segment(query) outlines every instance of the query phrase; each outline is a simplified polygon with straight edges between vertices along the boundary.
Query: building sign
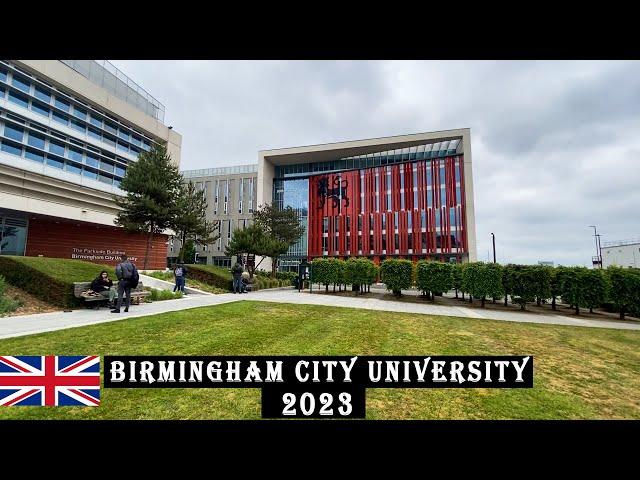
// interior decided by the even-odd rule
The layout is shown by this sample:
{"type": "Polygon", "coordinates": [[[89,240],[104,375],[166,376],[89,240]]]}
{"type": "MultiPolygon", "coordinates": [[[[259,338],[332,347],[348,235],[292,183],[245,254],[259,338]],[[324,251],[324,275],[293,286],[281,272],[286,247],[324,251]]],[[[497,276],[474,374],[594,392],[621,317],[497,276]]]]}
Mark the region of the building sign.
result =
{"type": "MultiPolygon", "coordinates": [[[[77,248],[73,247],[71,255],[71,259],[75,259],[93,261],[119,261],[121,255],[126,255],[126,251],[122,250],[99,249],[85,248],[77,248]]],[[[138,260],[138,257],[129,257],[130,260],[134,262],[138,260]]]]}
{"type": "Polygon", "coordinates": [[[320,198],[318,208],[323,210],[326,199],[333,199],[333,208],[337,208],[341,200],[345,200],[345,208],[349,208],[349,201],[347,194],[348,181],[337,176],[333,180],[333,187],[329,187],[329,177],[320,177],[317,181],[318,191],[318,195],[320,198]]]}

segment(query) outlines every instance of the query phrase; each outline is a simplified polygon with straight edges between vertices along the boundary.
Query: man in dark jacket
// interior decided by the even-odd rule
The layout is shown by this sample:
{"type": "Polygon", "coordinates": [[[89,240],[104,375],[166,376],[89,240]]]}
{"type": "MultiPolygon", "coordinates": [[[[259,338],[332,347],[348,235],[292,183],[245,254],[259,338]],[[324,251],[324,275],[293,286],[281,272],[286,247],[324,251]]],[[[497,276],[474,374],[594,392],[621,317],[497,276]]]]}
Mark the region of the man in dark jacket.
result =
{"type": "Polygon", "coordinates": [[[233,283],[233,287],[234,293],[242,293],[242,274],[244,269],[242,265],[238,262],[232,267],[233,283]]]}
{"type": "Polygon", "coordinates": [[[130,304],[131,288],[137,286],[136,278],[138,277],[137,269],[133,263],[129,261],[127,255],[122,254],[121,257],[121,262],[116,267],[116,275],[118,279],[118,299],[116,308],[110,312],[113,313],[120,313],[120,309],[122,304],[123,294],[126,294],[126,301],[125,312],[128,312],[130,304]]]}

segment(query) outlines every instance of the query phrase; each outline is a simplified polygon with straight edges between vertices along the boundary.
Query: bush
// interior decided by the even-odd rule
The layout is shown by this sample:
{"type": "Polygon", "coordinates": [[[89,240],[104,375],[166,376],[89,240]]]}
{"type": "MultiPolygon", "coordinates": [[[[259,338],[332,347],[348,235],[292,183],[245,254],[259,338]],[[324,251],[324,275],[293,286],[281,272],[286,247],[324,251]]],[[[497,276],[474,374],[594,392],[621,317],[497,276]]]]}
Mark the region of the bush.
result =
{"type": "Polygon", "coordinates": [[[167,290],[163,290],[152,288],[150,288],[151,295],[150,295],[144,299],[152,302],[155,301],[161,301],[166,300],[177,299],[182,298],[183,294],[182,291],[174,292],[167,290]]]}
{"type": "Polygon", "coordinates": [[[312,261],[311,266],[311,270],[310,274],[311,280],[314,283],[324,284],[327,292],[328,290],[328,286],[330,282],[329,262],[329,258],[317,258],[312,261]]]}
{"type": "Polygon", "coordinates": [[[586,307],[587,305],[586,295],[588,278],[587,273],[588,270],[584,267],[571,267],[564,269],[562,277],[562,298],[564,302],[568,303],[575,308],[576,315],[579,315],[580,311],[580,307],[586,307]]]}
{"type": "Polygon", "coordinates": [[[223,289],[227,291],[233,291],[233,282],[230,270],[211,265],[193,264],[187,265],[188,270],[187,279],[192,278],[197,281],[223,289]]]}
{"type": "Polygon", "coordinates": [[[584,272],[583,284],[584,292],[584,305],[590,309],[590,313],[593,313],[593,309],[601,306],[606,301],[608,290],[606,277],[600,269],[592,269],[584,272]]]}
{"type": "Polygon", "coordinates": [[[455,291],[455,298],[458,298],[458,291],[462,289],[462,282],[463,264],[457,263],[452,265],[452,287],[455,291]]]}
{"type": "Polygon", "coordinates": [[[538,265],[527,267],[532,269],[532,273],[533,277],[535,294],[537,305],[540,306],[543,299],[551,298],[551,272],[553,268],[548,266],[538,265]]]}
{"type": "Polygon", "coordinates": [[[0,316],[14,311],[23,304],[18,300],[9,299],[5,296],[6,292],[6,282],[4,277],[0,274],[0,316]]]}
{"type": "Polygon", "coordinates": [[[382,282],[386,284],[387,289],[392,291],[397,296],[401,296],[401,290],[410,288],[412,284],[414,266],[410,260],[400,260],[390,259],[382,262],[380,269],[381,278],[382,282]]]}
{"type": "Polygon", "coordinates": [[[450,290],[453,286],[453,265],[448,263],[433,261],[419,261],[416,266],[416,285],[425,295],[429,294],[432,300],[435,300],[435,294],[439,295],[450,290]]]}
{"type": "Polygon", "coordinates": [[[277,272],[276,275],[276,279],[281,280],[286,280],[292,283],[298,275],[298,273],[296,272],[290,271],[286,271],[284,272],[277,272]]]}
{"type": "Polygon", "coordinates": [[[350,284],[355,287],[356,295],[362,290],[365,285],[370,285],[374,278],[373,274],[375,270],[373,262],[367,259],[361,258],[351,258],[345,262],[344,269],[344,280],[346,284],[350,284]]]}
{"type": "Polygon", "coordinates": [[[496,298],[502,296],[504,291],[502,275],[504,270],[501,265],[491,263],[477,262],[467,264],[463,271],[463,283],[468,293],[473,297],[481,299],[481,307],[485,307],[486,298],[496,298]]]}
{"type": "Polygon", "coordinates": [[[515,273],[519,266],[514,264],[507,264],[503,269],[502,281],[504,300],[504,306],[507,306],[508,302],[508,298],[510,295],[513,296],[513,287],[514,283],[515,273]]]}
{"type": "Polygon", "coordinates": [[[74,298],[74,282],[89,282],[96,278],[103,269],[109,272],[111,277],[115,278],[115,267],[70,259],[38,257],[0,256],[0,272],[5,278],[8,283],[21,289],[50,304],[66,308],[72,308],[82,304],[82,300],[74,298]]]}
{"type": "Polygon", "coordinates": [[[610,283],[610,300],[619,311],[621,320],[624,320],[627,312],[637,315],[640,313],[640,270],[636,269],[625,269],[618,267],[611,266],[606,269],[606,274],[610,283]]]}
{"type": "Polygon", "coordinates": [[[531,302],[535,299],[536,292],[535,283],[535,275],[531,266],[521,265],[512,265],[509,271],[509,282],[511,290],[511,294],[512,302],[519,304],[522,310],[526,310],[526,303],[531,302]]]}

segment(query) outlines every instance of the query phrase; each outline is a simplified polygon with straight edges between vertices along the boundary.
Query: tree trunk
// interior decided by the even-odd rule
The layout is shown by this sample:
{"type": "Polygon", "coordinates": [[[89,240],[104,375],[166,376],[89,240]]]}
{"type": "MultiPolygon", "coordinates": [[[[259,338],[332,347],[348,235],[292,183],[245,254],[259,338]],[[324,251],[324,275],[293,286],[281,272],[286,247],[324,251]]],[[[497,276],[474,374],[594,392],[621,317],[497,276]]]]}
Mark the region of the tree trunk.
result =
{"type": "Polygon", "coordinates": [[[495,304],[496,302],[496,297],[493,297],[492,299],[492,303],[495,304]]]}
{"type": "Polygon", "coordinates": [[[505,294],[504,301],[504,306],[507,307],[508,305],[508,296],[509,295],[505,294]]]}
{"type": "Polygon", "coordinates": [[[485,308],[485,297],[484,295],[481,299],[481,307],[484,308],[485,308]]]}
{"type": "Polygon", "coordinates": [[[336,285],[334,282],[333,287],[333,293],[335,293],[336,289],[336,285]]]}
{"type": "Polygon", "coordinates": [[[540,307],[541,305],[541,297],[537,297],[537,306],[540,307]]]}
{"type": "Polygon", "coordinates": [[[148,261],[152,243],[153,235],[154,225],[152,224],[148,235],[146,248],[145,257],[143,264],[143,270],[147,270],[148,265],[148,261]]]}
{"type": "Polygon", "coordinates": [[[462,299],[464,302],[465,298],[465,293],[466,292],[462,291],[462,299]]]}
{"type": "Polygon", "coordinates": [[[589,314],[590,312],[592,315],[593,311],[593,307],[591,306],[589,310],[589,314]]]}
{"type": "Polygon", "coordinates": [[[455,289],[455,298],[458,299],[458,289],[455,289]]]}
{"type": "Polygon", "coordinates": [[[576,315],[579,315],[580,313],[580,308],[578,304],[576,304],[575,309],[576,315]]]}
{"type": "Polygon", "coordinates": [[[472,295],[469,295],[469,303],[472,304],[473,300],[473,299],[472,295]]]}
{"type": "Polygon", "coordinates": [[[325,291],[328,292],[328,284],[325,284],[325,291]]]}
{"type": "Polygon", "coordinates": [[[277,261],[278,261],[277,257],[273,257],[275,258],[272,258],[272,266],[271,279],[275,279],[276,277],[277,265],[277,261]]]}
{"type": "Polygon", "coordinates": [[[552,297],[552,310],[556,310],[556,297],[554,297],[556,296],[552,297]]]}
{"type": "Polygon", "coordinates": [[[625,320],[625,313],[624,308],[623,310],[621,307],[619,316],[620,320],[625,320]]]}
{"type": "Polygon", "coordinates": [[[521,310],[524,311],[525,309],[525,303],[523,303],[525,302],[521,303],[521,310]]]}

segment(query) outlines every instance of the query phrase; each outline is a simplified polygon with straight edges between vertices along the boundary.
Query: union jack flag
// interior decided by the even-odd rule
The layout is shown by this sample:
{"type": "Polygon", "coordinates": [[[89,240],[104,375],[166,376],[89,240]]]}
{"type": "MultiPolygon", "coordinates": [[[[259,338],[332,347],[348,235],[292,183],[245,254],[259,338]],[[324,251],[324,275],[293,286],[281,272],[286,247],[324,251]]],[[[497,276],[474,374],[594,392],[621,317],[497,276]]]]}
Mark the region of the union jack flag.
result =
{"type": "Polygon", "coordinates": [[[0,356],[0,406],[98,406],[100,402],[100,356],[0,356]]]}

